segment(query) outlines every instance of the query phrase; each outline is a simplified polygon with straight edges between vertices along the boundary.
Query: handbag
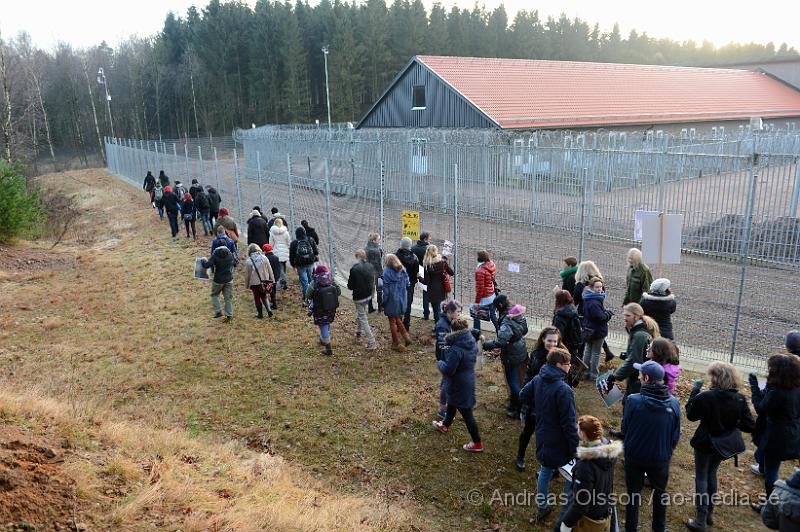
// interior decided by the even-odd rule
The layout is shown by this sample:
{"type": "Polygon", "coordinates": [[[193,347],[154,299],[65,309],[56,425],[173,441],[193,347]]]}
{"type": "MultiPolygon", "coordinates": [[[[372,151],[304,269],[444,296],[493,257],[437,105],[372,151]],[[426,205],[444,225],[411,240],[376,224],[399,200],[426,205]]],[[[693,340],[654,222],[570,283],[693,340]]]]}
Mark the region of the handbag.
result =
{"type": "Polygon", "coordinates": [[[252,256],[251,255],[250,259],[253,266],[261,284],[262,289],[266,295],[267,294],[270,293],[274,284],[272,281],[262,279],[257,267],[252,256]]]}
{"type": "Polygon", "coordinates": [[[587,327],[583,327],[582,330],[581,334],[581,338],[584,343],[586,343],[592,340],[595,334],[595,329],[594,329],[587,327]]]}
{"type": "Polygon", "coordinates": [[[486,305],[482,306],[474,303],[469,305],[469,314],[473,319],[477,319],[481,321],[490,321],[490,305],[486,305]]]}
{"type": "Polygon", "coordinates": [[[193,213],[184,213],[183,215],[183,219],[186,220],[191,221],[193,218],[193,213]]]}
{"type": "Polygon", "coordinates": [[[746,447],[741,432],[738,428],[734,428],[734,429],[720,436],[710,436],[711,444],[712,448],[725,460],[726,460],[745,451],[746,447]]]}
{"type": "Polygon", "coordinates": [[[445,270],[443,273],[443,285],[445,294],[448,294],[452,292],[452,285],[449,276],[445,270]]]}

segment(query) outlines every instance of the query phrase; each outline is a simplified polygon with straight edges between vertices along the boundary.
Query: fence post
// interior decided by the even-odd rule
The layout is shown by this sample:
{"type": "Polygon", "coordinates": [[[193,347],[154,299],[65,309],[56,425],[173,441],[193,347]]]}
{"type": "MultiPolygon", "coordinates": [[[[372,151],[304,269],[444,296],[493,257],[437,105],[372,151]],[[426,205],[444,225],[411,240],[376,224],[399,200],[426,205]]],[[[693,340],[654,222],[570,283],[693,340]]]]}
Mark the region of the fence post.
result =
{"type": "Polygon", "coordinates": [[[798,217],[798,210],[800,207],[800,157],[796,157],[795,162],[795,184],[792,196],[791,205],[789,216],[794,217],[798,217]]]}
{"type": "Polygon", "coordinates": [[[381,239],[381,242],[383,242],[385,238],[385,227],[384,223],[385,205],[385,164],[381,156],[380,167],[380,198],[379,221],[379,231],[381,239]]]}
{"type": "Polygon", "coordinates": [[[222,192],[220,178],[219,174],[218,161],[217,148],[213,146],[214,167],[217,186],[217,190],[220,194],[222,192]]]}
{"type": "Polygon", "coordinates": [[[457,162],[454,166],[454,205],[453,209],[454,217],[454,235],[453,258],[453,270],[455,274],[454,278],[453,289],[454,293],[453,296],[457,301],[460,296],[460,282],[461,276],[458,268],[459,258],[459,219],[458,215],[459,195],[459,171],[457,162]]]}
{"type": "MultiPolygon", "coordinates": [[[[538,149],[538,147],[534,147],[532,159],[527,160],[532,161],[531,184],[531,200],[530,204],[531,226],[535,225],[536,221],[538,207],[537,188],[538,149]]],[[[513,163],[514,152],[509,153],[513,163]]]]}
{"type": "MultiPolygon", "coordinates": [[[[185,167],[185,177],[182,178],[182,182],[188,180],[190,171],[189,160],[189,149],[188,144],[185,140],[184,145],[185,167]]],[[[240,219],[241,221],[241,216],[240,219]]]]}
{"type": "Polygon", "coordinates": [[[488,217],[490,212],[489,205],[489,194],[490,190],[489,179],[489,159],[488,155],[489,145],[489,138],[488,133],[484,133],[484,140],[482,154],[482,163],[484,178],[484,198],[483,213],[484,217],[488,217]]]}
{"type": "Polygon", "coordinates": [[[581,190],[582,188],[582,194],[580,216],[580,228],[579,251],[579,261],[583,261],[584,257],[585,232],[586,212],[587,184],[587,171],[584,167],[581,190]]]}
{"type": "Polygon", "coordinates": [[[261,164],[260,151],[256,151],[257,165],[257,174],[259,194],[260,206],[265,209],[266,207],[263,193],[262,182],[262,173],[261,164]]]}
{"type": "Polygon", "coordinates": [[[243,215],[242,206],[241,190],[240,175],[238,161],[238,156],[236,148],[233,149],[234,169],[234,174],[237,192],[238,212],[240,223],[244,223],[244,219],[243,215]]]}
{"type": "Polygon", "coordinates": [[[168,153],[166,143],[162,141],[162,145],[163,151],[162,149],[163,157],[163,165],[159,170],[165,169],[167,165],[168,159],[168,153]]]}
{"type": "Polygon", "coordinates": [[[332,274],[335,278],[336,270],[334,248],[331,214],[331,191],[330,182],[329,161],[326,157],[324,166],[325,174],[325,193],[326,213],[326,217],[328,237],[329,259],[329,266],[332,274]]]}
{"type": "Polygon", "coordinates": [[[197,147],[198,151],[198,157],[200,168],[200,175],[195,177],[198,177],[198,181],[206,179],[205,178],[205,174],[204,163],[202,155],[202,147],[198,145],[197,147]]]}
{"type": "Polygon", "coordinates": [[[292,227],[295,228],[300,224],[296,224],[294,199],[293,192],[293,184],[291,168],[291,155],[287,152],[286,156],[287,166],[287,175],[288,197],[289,202],[290,222],[292,227]]]}
{"type": "Polygon", "coordinates": [[[585,197],[585,202],[587,203],[586,228],[587,233],[591,234],[593,225],[593,210],[594,204],[593,200],[594,196],[594,187],[596,171],[593,170],[590,178],[588,167],[583,169],[589,186],[588,192],[585,197]]]}
{"type": "Polygon", "coordinates": [[[745,226],[745,231],[740,244],[740,259],[741,265],[739,285],[735,319],[732,337],[730,356],[730,362],[733,363],[738,335],[739,330],[746,275],[747,262],[750,246],[750,238],[752,226],[756,191],[758,180],[758,175],[753,171],[751,187],[748,196],[745,226]]]}

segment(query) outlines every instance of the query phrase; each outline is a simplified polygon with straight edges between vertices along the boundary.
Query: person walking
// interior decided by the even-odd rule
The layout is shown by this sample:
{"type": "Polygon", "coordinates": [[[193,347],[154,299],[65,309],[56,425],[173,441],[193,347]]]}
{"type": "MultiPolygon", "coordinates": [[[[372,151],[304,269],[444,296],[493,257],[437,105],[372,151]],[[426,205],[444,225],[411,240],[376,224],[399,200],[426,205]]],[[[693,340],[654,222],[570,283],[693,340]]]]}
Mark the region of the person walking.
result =
{"type": "Polygon", "coordinates": [[[388,319],[392,338],[392,350],[400,352],[405,351],[405,347],[411,344],[412,340],[402,321],[407,305],[408,288],[410,284],[408,275],[398,257],[389,253],[386,257],[386,266],[383,271],[382,310],[388,319]],[[401,337],[405,344],[401,344],[401,337]]]}
{"type": "Polygon", "coordinates": [[[588,368],[587,378],[593,382],[599,374],[600,351],[608,333],[608,325],[611,315],[604,307],[605,295],[602,279],[594,277],[589,280],[584,289],[582,297],[583,305],[583,313],[582,330],[585,343],[583,358],[583,362],[588,368]]]}
{"type": "MultiPolygon", "coordinates": [[[[273,273],[282,267],[278,258],[274,253],[272,247],[268,244],[263,244],[262,250],[269,262],[273,273]]],[[[269,292],[270,304],[273,311],[278,310],[277,299],[277,285],[274,281],[269,292]]]]}
{"type": "MultiPolygon", "coordinates": [[[[267,228],[267,223],[263,218],[258,211],[254,210],[250,212],[247,222],[247,240],[248,244],[256,244],[260,251],[264,244],[270,243],[270,240],[267,228]]],[[[287,259],[288,261],[288,242],[286,245],[287,259]]],[[[274,272],[277,278],[280,276],[280,272],[274,272]]]]}
{"type": "MultiPolygon", "coordinates": [[[[452,331],[452,321],[459,317],[462,310],[462,306],[458,301],[450,300],[444,307],[440,316],[435,325],[435,356],[437,361],[446,360],[446,353],[449,348],[446,338],[452,331]]],[[[443,419],[446,414],[447,401],[446,396],[449,378],[446,374],[442,374],[440,386],[438,417],[443,419]]]]}
{"type": "MultiPolygon", "coordinates": [[[[745,450],[745,444],[741,432],[752,433],[755,428],[755,423],[746,399],[739,391],[741,387],[741,380],[738,372],[732,364],[724,362],[714,362],[708,367],[707,374],[710,380],[709,388],[705,391],[701,391],[704,384],[702,379],[695,381],[686,406],[686,419],[700,422],[690,442],[694,451],[695,471],[695,495],[696,517],[686,523],[687,528],[695,532],[705,532],[708,526],[713,525],[714,499],[718,488],[717,473],[720,463],[745,450]]],[[[654,341],[653,345],[660,341],[669,342],[666,338],[659,338],[654,341]]]]}
{"type": "Polygon", "coordinates": [[[653,281],[650,285],[649,292],[642,294],[639,304],[643,309],[645,314],[653,318],[659,326],[660,334],[664,337],[674,341],[674,337],[671,317],[676,311],[676,302],[675,297],[670,290],[671,283],[669,279],[664,278],[660,278],[653,281]]]}
{"type": "Polygon", "coordinates": [[[427,300],[432,308],[434,321],[438,323],[440,316],[442,302],[446,300],[452,289],[450,278],[454,273],[446,258],[440,254],[437,246],[428,244],[423,262],[423,279],[426,289],[423,293],[427,295],[427,300]]]}
{"type": "Polygon", "coordinates": [[[680,436],[680,406],[676,398],[669,394],[664,383],[664,369],[653,360],[642,363],[634,363],[634,369],[639,372],[640,391],[629,396],[624,406],[622,427],[625,456],[624,466],[627,498],[625,521],[625,532],[637,532],[642,489],[646,475],[653,489],[652,504],[652,531],[657,532],[666,532],[666,507],[665,498],[671,458],[680,436]]]}
{"type": "Polygon", "coordinates": [[[320,331],[320,342],[324,349],[324,354],[328,356],[333,355],[331,344],[331,326],[335,319],[341,293],[340,289],[333,279],[332,275],[327,265],[319,263],[314,269],[312,283],[308,286],[305,296],[310,303],[314,324],[318,326],[320,331]]]}
{"type": "MultiPolygon", "coordinates": [[[[765,491],[768,497],[771,493],[778,478],[781,462],[800,458],[800,359],[793,355],[783,354],[774,354],[769,357],[767,363],[768,370],[766,387],[762,390],[754,373],[749,373],[749,381],[753,406],[758,416],[753,437],[756,447],[755,458],[758,465],[754,467],[754,471],[764,476],[765,491]]],[[[760,505],[753,505],[754,510],[760,511],[760,505]]]]}
{"type": "Polygon", "coordinates": [[[224,227],[227,235],[235,242],[238,242],[240,234],[237,224],[230,214],[228,208],[219,208],[218,218],[214,225],[214,230],[220,226],[224,227]]]}
{"type": "MultiPolygon", "coordinates": [[[[411,249],[416,256],[420,265],[424,264],[425,257],[430,238],[430,234],[427,232],[421,232],[419,238],[411,249]]],[[[427,290],[422,290],[423,319],[427,321],[430,317],[430,311],[429,294],[427,290]]]]}
{"type": "Polygon", "coordinates": [[[515,419],[519,417],[520,407],[519,397],[521,386],[520,381],[527,364],[528,357],[525,336],[529,330],[525,316],[526,307],[519,305],[512,305],[505,293],[493,299],[493,304],[500,316],[496,339],[484,341],[483,346],[484,351],[489,351],[500,348],[501,352],[501,359],[508,388],[509,400],[506,410],[507,417],[515,419]]]}
{"type": "MultiPolygon", "coordinates": [[[[496,330],[498,321],[494,306],[492,304],[497,295],[496,290],[496,277],[497,273],[495,264],[491,259],[489,252],[485,250],[480,250],[477,254],[477,259],[478,263],[475,270],[475,283],[476,289],[475,304],[484,307],[488,306],[490,319],[496,330]]],[[[476,317],[472,326],[477,330],[481,330],[480,319],[476,317]]]]}
{"type": "Polygon", "coordinates": [[[552,325],[558,329],[566,347],[574,356],[578,357],[582,356],[583,336],[583,331],[581,318],[579,317],[570,292],[566,290],[558,290],[555,294],[555,304],[552,325]]]}
{"type": "Polygon", "coordinates": [[[578,267],[578,262],[576,257],[572,256],[568,256],[563,259],[564,266],[566,267],[559,272],[561,280],[561,289],[566,291],[572,294],[576,284],[576,274],[578,267]]]}
{"type": "Polygon", "coordinates": [[[158,179],[163,189],[170,185],[170,181],[168,177],[162,169],[159,174],[158,179]]]}
{"type": "Polygon", "coordinates": [[[149,203],[153,203],[153,190],[155,189],[156,181],[155,177],[152,175],[151,171],[148,170],[143,183],[143,190],[147,192],[148,198],[149,203]]]}
{"type": "Polygon", "coordinates": [[[211,186],[207,186],[207,191],[209,199],[209,211],[210,215],[209,218],[214,228],[219,217],[220,206],[222,202],[221,196],[215,188],[211,186]]]}
{"type": "Polygon", "coordinates": [[[272,228],[276,220],[281,220],[283,226],[288,228],[287,226],[287,222],[285,218],[279,211],[277,207],[271,207],[271,215],[268,221],[268,232],[272,228]]]}
{"type": "Polygon", "coordinates": [[[417,282],[419,274],[420,264],[416,256],[411,249],[413,241],[409,238],[405,237],[401,239],[401,247],[397,250],[396,255],[405,269],[409,279],[409,285],[407,297],[406,307],[403,318],[403,324],[406,330],[410,332],[410,323],[411,309],[414,296],[414,292],[417,282]]]}
{"type": "Polygon", "coordinates": [[[794,473],[786,480],[779,480],[775,483],[773,493],[768,499],[761,512],[761,521],[768,529],[786,532],[796,532],[800,530],[800,469],[796,469],[794,473]]]}
{"type": "Polygon", "coordinates": [[[355,252],[355,256],[357,263],[351,267],[349,274],[347,287],[352,291],[352,299],[355,305],[357,320],[357,327],[356,338],[358,342],[363,338],[367,340],[366,350],[376,350],[378,345],[375,339],[370,325],[368,319],[368,302],[371,301],[374,289],[374,269],[366,260],[366,253],[364,249],[360,249],[355,252]]]}
{"type": "Polygon", "coordinates": [[[471,437],[471,441],[463,445],[462,449],[468,452],[482,452],[484,447],[473,412],[476,401],[475,394],[475,365],[477,357],[477,344],[467,321],[464,317],[456,317],[451,324],[452,332],[446,336],[445,340],[448,346],[445,355],[445,359],[437,361],[437,366],[442,375],[447,377],[446,396],[446,415],[442,421],[433,421],[434,428],[443,433],[448,433],[457,412],[461,414],[471,437]]]}
{"type": "MultiPolygon", "coordinates": [[[[380,245],[380,235],[377,233],[369,233],[368,240],[365,249],[367,256],[367,261],[373,266],[375,273],[376,290],[378,306],[378,311],[382,311],[383,289],[383,282],[382,275],[384,267],[384,252],[380,245]]],[[[371,300],[369,303],[369,313],[376,311],[371,300]]]]}
{"type": "Polygon", "coordinates": [[[164,216],[163,199],[164,189],[161,184],[161,183],[157,181],[154,188],[152,192],[152,199],[153,205],[157,210],[161,221],[163,221],[164,216]]]}
{"type": "Polygon", "coordinates": [[[192,238],[196,241],[196,234],[195,221],[196,217],[195,212],[195,205],[191,195],[187,192],[183,194],[181,205],[182,216],[186,231],[187,239],[190,238],[189,231],[191,227],[192,238]]]}
{"type": "Polygon", "coordinates": [[[318,259],[318,250],[314,241],[308,238],[302,226],[295,229],[295,239],[290,243],[289,264],[297,271],[303,294],[305,294],[310,283],[315,263],[318,259]]]}
{"type": "Polygon", "coordinates": [[[244,277],[246,285],[252,292],[257,312],[256,319],[263,319],[263,310],[267,311],[269,317],[272,318],[273,314],[267,297],[275,283],[275,277],[269,261],[257,244],[251,243],[248,247],[248,259],[245,264],[244,277]]]}
{"type": "Polygon", "coordinates": [[[304,229],[308,237],[314,241],[315,245],[319,246],[320,239],[316,231],[313,227],[309,226],[309,222],[305,220],[301,220],[301,225],[304,229]]]}
{"type": "Polygon", "coordinates": [[[199,183],[197,178],[193,178],[191,181],[191,185],[188,191],[192,197],[196,202],[197,194],[204,189],[199,183]]]}
{"type": "Polygon", "coordinates": [[[199,187],[195,190],[194,199],[196,212],[202,223],[205,237],[212,234],[212,227],[210,215],[210,200],[208,194],[203,187],[199,187]]]}
{"type": "Polygon", "coordinates": [[[220,246],[225,246],[235,257],[237,254],[237,249],[235,243],[227,236],[225,232],[224,227],[220,226],[217,229],[216,234],[217,236],[212,240],[211,245],[211,253],[213,254],[216,248],[220,246]]]}
{"type": "MultiPolygon", "coordinates": [[[[537,481],[537,521],[544,519],[553,509],[548,503],[550,482],[560,467],[566,465],[575,455],[579,440],[577,429],[577,417],[575,399],[572,389],[564,382],[570,369],[571,354],[564,349],[555,348],[550,350],[547,356],[547,364],[541,368],[539,374],[523,387],[520,393],[522,409],[520,416],[527,416],[531,411],[535,419],[536,451],[536,458],[540,465],[537,481]]],[[[570,485],[567,481],[563,484],[563,494],[569,495],[570,485]]]]}
{"type": "Polygon", "coordinates": [[[219,300],[220,293],[222,293],[224,298],[224,311],[225,315],[224,322],[230,322],[233,317],[233,271],[238,262],[236,255],[225,245],[218,245],[213,251],[209,259],[202,259],[201,263],[204,268],[211,268],[213,272],[213,277],[211,285],[211,295],[212,305],[215,313],[213,318],[218,318],[223,316],[219,300]]]}
{"type": "Polygon", "coordinates": [[[178,235],[179,231],[178,218],[180,201],[177,195],[172,190],[170,186],[165,187],[161,202],[164,209],[166,211],[173,239],[178,235]]]}
{"type": "Polygon", "coordinates": [[[173,190],[179,198],[183,198],[184,194],[188,192],[188,191],[181,181],[177,180],[175,180],[175,185],[173,190]]]}
{"type": "Polygon", "coordinates": [[[662,336],[652,339],[645,354],[648,359],[656,361],[664,368],[665,374],[665,383],[669,393],[674,395],[674,391],[676,383],[681,371],[679,357],[679,351],[672,341],[662,336]]]}
{"type": "Polygon", "coordinates": [[[639,303],[643,294],[647,291],[653,281],[652,273],[649,268],[642,260],[642,255],[640,250],[636,248],[630,248],[627,255],[628,269],[626,279],[626,292],[623,305],[630,303],[639,303]]]}

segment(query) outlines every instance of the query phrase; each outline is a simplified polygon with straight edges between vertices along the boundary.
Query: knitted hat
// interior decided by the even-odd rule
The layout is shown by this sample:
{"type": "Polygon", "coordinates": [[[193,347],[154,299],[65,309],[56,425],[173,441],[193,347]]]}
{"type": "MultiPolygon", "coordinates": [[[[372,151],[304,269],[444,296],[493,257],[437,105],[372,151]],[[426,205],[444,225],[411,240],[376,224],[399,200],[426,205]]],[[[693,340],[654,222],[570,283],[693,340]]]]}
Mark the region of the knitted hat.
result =
{"type": "Polygon", "coordinates": [[[800,331],[794,330],[788,332],[786,336],[785,343],[786,349],[790,352],[794,354],[800,355],[800,331]]]}
{"type": "Polygon", "coordinates": [[[667,290],[669,290],[671,283],[669,279],[664,278],[660,278],[653,281],[650,286],[650,292],[656,294],[666,294],[667,290]]]}
{"type": "Polygon", "coordinates": [[[267,243],[262,246],[262,250],[266,253],[270,253],[274,250],[273,249],[271,245],[267,243]]]}

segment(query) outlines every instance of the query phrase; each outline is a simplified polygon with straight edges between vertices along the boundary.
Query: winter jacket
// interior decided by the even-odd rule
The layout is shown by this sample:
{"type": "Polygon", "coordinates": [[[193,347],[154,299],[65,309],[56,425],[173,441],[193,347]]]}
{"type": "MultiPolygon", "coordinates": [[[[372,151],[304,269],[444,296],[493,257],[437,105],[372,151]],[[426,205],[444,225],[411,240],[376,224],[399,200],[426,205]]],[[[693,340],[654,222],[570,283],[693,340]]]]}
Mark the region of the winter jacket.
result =
{"type": "Polygon", "coordinates": [[[214,234],[216,234],[217,228],[221,226],[224,228],[226,233],[231,240],[237,241],[240,234],[238,227],[236,223],[231,216],[225,216],[217,219],[213,227],[214,234]]]}
{"type": "Polygon", "coordinates": [[[353,301],[360,301],[371,297],[374,291],[375,283],[374,271],[371,265],[364,261],[360,261],[350,269],[347,287],[352,291],[352,297],[353,301]]]}
{"type": "Polygon", "coordinates": [[[774,490],[763,507],[761,513],[762,522],[767,528],[784,532],[800,532],[800,471],[795,471],[793,475],[786,480],[778,480],[774,485],[774,490]]]}
{"type": "Polygon", "coordinates": [[[446,341],[446,337],[451,333],[451,324],[446,314],[443,311],[435,325],[435,355],[437,361],[445,360],[445,356],[449,346],[446,341]]]}
{"type": "Polygon", "coordinates": [[[412,288],[416,285],[420,267],[420,264],[415,254],[410,250],[401,248],[397,250],[396,255],[405,269],[408,275],[410,284],[412,288]]]}
{"type": "Polygon", "coordinates": [[[535,431],[536,441],[536,459],[540,464],[550,468],[557,468],[566,464],[574,457],[579,441],[577,426],[576,408],[573,390],[564,382],[567,374],[555,365],[545,364],[535,378],[524,386],[520,393],[522,412],[527,415],[534,414],[536,421],[535,431]]]}
{"type": "MultiPolygon", "coordinates": [[[[324,274],[319,276],[315,275],[305,294],[307,300],[313,300],[315,290],[324,286],[334,285],[337,296],[341,296],[341,291],[337,284],[333,281],[332,275],[329,271],[324,274]]],[[[329,325],[335,320],[336,310],[325,311],[315,305],[312,312],[314,325],[329,325]]]]}
{"type": "Polygon", "coordinates": [[[444,359],[437,362],[438,369],[445,376],[449,378],[445,380],[445,390],[447,405],[462,408],[473,408],[476,402],[475,393],[475,365],[478,351],[477,344],[470,330],[466,329],[450,333],[446,337],[446,342],[448,346],[444,359]]]}
{"type": "Polygon", "coordinates": [[[213,282],[220,284],[232,282],[233,278],[233,269],[238,264],[238,260],[234,254],[225,246],[218,246],[212,254],[210,259],[204,259],[200,262],[204,268],[212,268],[213,272],[213,282]]]}
{"type": "Polygon", "coordinates": [[[210,212],[215,213],[219,211],[221,203],[222,202],[221,197],[215,188],[210,187],[207,192],[209,199],[209,204],[210,212]]]}
{"type": "Polygon", "coordinates": [[[154,176],[150,172],[149,171],[144,179],[143,186],[143,190],[150,192],[155,188],[156,180],[154,176]]]}
{"type": "Polygon", "coordinates": [[[384,254],[382,248],[377,243],[369,241],[366,246],[365,249],[367,257],[367,262],[371,264],[375,271],[376,277],[382,276],[383,270],[383,258],[384,254]]]}
{"type": "Polygon", "coordinates": [[[606,296],[605,292],[596,293],[590,290],[584,290],[583,295],[583,311],[582,330],[591,329],[595,332],[590,339],[594,340],[604,338],[608,335],[608,317],[604,305],[604,301],[606,296]]]}
{"type": "Polygon", "coordinates": [[[278,278],[279,274],[282,270],[282,266],[278,257],[272,252],[265,254],[269,262],[276,279],[278,278]]]}
{"type": "Polygon", "coordinates": [[[206,215],[210,214],[210,200],[208,194],[201,188],[194,197],[195,205],[197,211],[206,215]]]}
{"type": "Polygon", "coordinates": [[[256,286],[260,285],[262,281],[270,281],[274,283],[276,279],[272,268],[267,257],[261,253],[252,253],[245,261],[244,278],[247,287],[256,286]]]}
{"type": "Polygon", "coordinates": [[[639,392],[641,384],[638,378],[638,372],[633,366],[634,363],[643,363],[645,359],[648,346],[652,339],[643,322],[640,320],[635,323],[633,328],[628,331],[629,335],[626,352],[627,354],[626,358],[622,365],[618,368],[614,374],[614,380],[618,382],[626,380],[625,397],[639,392]]]}
{"type": "Polygon", "coordinates": [[[423,264],[425,255],[429,244],[426,241],[419,240],[412,246],[411,250],[416,256],[421,266],[423,264]]]}
{"type": "Polygon", "coordinates": [[[180,201],[178,197],[174,192],[170,191],[163,194],[161,201],[161,206],[168,212],[172,213],[176,213],[179,211],[179,207],[180,201]]]}
{"type": "MultiPolygon", "coordinates": [[[[247,241],[248,245],[254,243],[258,245],[260,250],[263,246],[263,245],[269,243],[269,237],[266,229],[267,225],[266,221],[261,216],[252,216],[247,222],[247,241]]],[[[288,251],[288,245],[287,247],[287,253],[288,251]]],[[[273,245],[273,250],[275,249],[273,245]]]]}
{"type": "Polygon", "coordinates": [[[759,449],[764,453],[778,460],[786,460],[800,458],[800,388],[786,390],[769,386],[764,390],[759,389],[757,381],[750,380],[751,394],[753,405],[758,415],[757,426],[753,436],[754,441],[759,449]]]}
{"type": "Polygon", "coordinates": [[[234,241],[226,236],[221,237],[217,237],[212,240],[211,247],[211,253],[213,253],[217,247],[223,246],[229,249],[233,255],[237,255],[237,249],[234,241]]]}
{"type": "Polygon", "coordinates": [[[579,316],[583,316],[584,313],[583,308],[583,292],[585,287],[584,283],[580,282],[576,282],[575,286],[572,292],[573,300],[578,312],[579,316]]]}
{"type": "Polygon", "coordinates": [[[644,310],[644,314],[654,319],[659,326],[661,336],[669,339],[674,340],[671,316],[676,310],[676,301],[674,295],[670,293],[666,295],[643,293],[639,302],[644,310]]]}
{"type": "Polygon", "coordinates": [[[190,200],[182,200],[181,203],[181,211],[184,216],[190,213],[191,217],[191,221],[196,219],[194,205],[194,201],[190,200]]]}
{"type": "Polygon", "coordinates": [[[538,375],[541,369],[546,363],[548,351],[543,347],[541,348],[532,350],[530,354],[525,376],[525,384],[529,382],[538,375]]]}
{"type": "Polygon", "coordinates": [[[635,267],[629,267],[626,278],[626,292],[623,305],[630,303],[639,303],[643,293],[647,292],[653,280],[651,271],[646,264],[642,263],[635,267]]]}
{"type": "Polygon", "coordinates": [[[177,182],[176,181],[176,185],[173,189],[173,192],[180,198],[182,199],[183,197],[188,191],[184,185],[182,184],[177,184],[177,182]]]}
{"type": "Polygon", "coordinates": [[[424,269],[424,283],[427,287],[428,299],[431,305],[440,305],[447,297],[447,292],[445,292],[444,275],[455,275],[447,260],[442,257],[442,260],[433,263],[428,268],[424,269]]]}
{"type": "Polygon", "coordinates": [[[197,195],[199,192],[203,191],[203,187],[201,185],[197,184],[192,184],[189,189],[189,193],[192,197],[192,199],[196,201],[197,195]]]}
{"type": "Polygon", "coordinates": [[[482,299],[491,296],[495,293],[494,282],[496,278],[496,267],[494,262],[490,261],[483,263],[479,263],[475,271],[476,294],[475,301],[476,304],[480,304],[482,299]]]}
{"type": "Polygon", "coordinates": [[[519,365],[525,363],[527,359],[527,349],[525,341],[525,336],[528,332],[528,328],[525,316],[526,307],[520,305],[515,305],[499,318],[499,327],[496,339],[484,342],[483,346],[485,350],[501,349],[501,360],[503,364],[519,365]]]}
{"type": "Polygon", "coordinates": [[[562,289],[568,291],[571,295],[575,289],[576,281],[575,274],[579,266],[575,265],[560,271],[559,273],[562,281],[562,289]]]}
{"type": "Polygon", "coordinates": [[[319,245],[319,237],[316,231],[313,227],[307,226],[303,226],[304,229],[306,233],[307,237],[314,241],[316,245],[319,245]]]}
{"type": "Polygon", "coordinates": [[[295,229],[295,240],[291,241],[289,249],[289,262],[292,267],[297,268],[313,264],[317,261],[318,253],[318,249],[313,239],[308,238],[302,226],[295,229]],[[313,251],[314,257],[310,262],[303,262],[298,255],[297,250],[300,241],[308,241],[313,251]]]}
{"type": "Polygon", "coordinates": [[[284,228],[288,228],[288,224],[285,218],[282,214],[278,213],[271,215],[271,217],[267,220],[268,230],[269,232],[274,225],[275,220],[277,219],[281,219],[283,223],[284,228]]]}
{"type": "Polygon", "coordinates": [[[686,406],[686,416],[689,421],[701,421],[690,441],[690,445],[699,451],[706,453],[711,453],[715,452],[711,442],[711,437],[718,437],[737,429],[751,434],[755,428],[755,422],[751,414],[749,406],[744,396],[735,389],[724,390],[717,388],[712,388],[700,393],[700,388],[693,388],[686,406]]]}
{"type": "Polygon", "coordinates": [[[669,462],[680,437],[680,407],[677,399],[669,394],[664,384],[660,383],[644,384],[640,392],[629,396],[625,403],[621,430],[624,435],[625,459],[627,463],[642,465],[655,464],[665,464],[669,462]]]}
{"type": "Polygon", "coordinates": [[[581,442],[576,451],[577,459],[572,471],[572,477],[571,494],[562,521],[567,527],[574,528],[580,519],[585,516],[594,520],[602,520],[609,516],[612,506],[612,501],[614,466],[623,449],[620,441],[599,440],[595,442],[581,442]],[[583,496],[576,496],[579,492],[583,496]]]}
{"type": "Polygon", "coordinates": [[[665,373],[664,383],[667,387],[669,393],[674,395],[674,391],[676,383],[681,371],[680,366],[676,364],[667,363],[662,365],[665,373]]]}
{"type": "Polygon", "coordinates": [[[555,312],[552,323],[560,332],[563,342],[571,353],[578,354],[579,348],[583,344],[582,335],[582,325],[581,320],[574,305],[570,304],[562,307],[555,312]]]}
{"type": "Polygon", "coordinates": [[[170,184],[170,181],[163,171],[161,171],[158,178],[162,186],[162,188],[164,188],[170,184]]]}
{"type": "Polygon", "coordinates": [[[397,271],[388,266],[383,269],[383,282],[382,303],[384,314],[388,317],[402,317],[406,309],[408,298],[408,289],[410,285],[408,275],[404,269],[397,271]]]}

